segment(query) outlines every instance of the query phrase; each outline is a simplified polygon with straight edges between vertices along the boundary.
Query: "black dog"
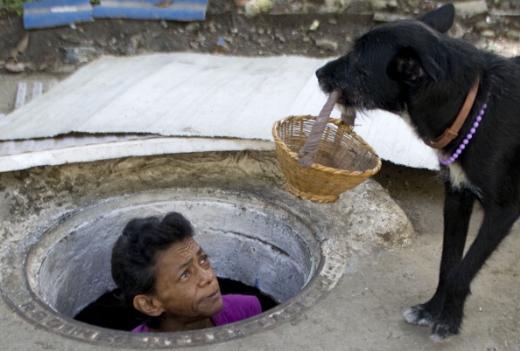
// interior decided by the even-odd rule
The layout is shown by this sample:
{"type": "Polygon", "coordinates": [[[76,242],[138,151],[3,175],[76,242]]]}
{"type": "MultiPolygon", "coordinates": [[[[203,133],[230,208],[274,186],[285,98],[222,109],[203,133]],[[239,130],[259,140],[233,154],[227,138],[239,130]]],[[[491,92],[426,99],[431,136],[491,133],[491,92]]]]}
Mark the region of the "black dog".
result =
{"type": "Polygon", "coordinates": [[[455,8],[450,4],[426,14],[417,21],[399,21],[377,27],[358,39],[351,52],[319,69],[316,73],[321,87],[327,93],[337,89],[341,90],[340,105],[362,109],[378,108],[398,113],[407,112],[419,136],[429,144],[438,147],[442,171],[445,175],[444,235],[438,287],[432,298],[425,303],[411,307],[403,315],[410,324],[432,326],[432,340],[439,341],[458,333],[462,322],[464,303],[470,291],[470,284],[486,260],[509,232],[520,213],[520,57],[510,59],[484,52],[461,40],[450,38],[444,34],[453,24],[455,8]],[[469,221],[475,199],[481,202],[484,212],[484,219],[474,242],[463,257],[469,221]],[[462,118],[460,128],[453,125],[459,114],[462,118]]]}

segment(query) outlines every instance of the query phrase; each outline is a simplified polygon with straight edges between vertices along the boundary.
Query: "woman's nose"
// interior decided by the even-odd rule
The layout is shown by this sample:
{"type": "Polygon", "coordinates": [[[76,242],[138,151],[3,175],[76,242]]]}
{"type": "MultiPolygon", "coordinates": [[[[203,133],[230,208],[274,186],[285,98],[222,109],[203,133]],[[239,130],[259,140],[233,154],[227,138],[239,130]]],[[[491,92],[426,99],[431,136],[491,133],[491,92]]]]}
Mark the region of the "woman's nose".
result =
{"type": "Polygon", "coordinates": [[[199,273],[200,275],[200,280],[199,282],[200,286],[205,286],[211,283],[214,279],[215,278],[213,270],[211,268],[205,269],[201,268],[199,273]]]}

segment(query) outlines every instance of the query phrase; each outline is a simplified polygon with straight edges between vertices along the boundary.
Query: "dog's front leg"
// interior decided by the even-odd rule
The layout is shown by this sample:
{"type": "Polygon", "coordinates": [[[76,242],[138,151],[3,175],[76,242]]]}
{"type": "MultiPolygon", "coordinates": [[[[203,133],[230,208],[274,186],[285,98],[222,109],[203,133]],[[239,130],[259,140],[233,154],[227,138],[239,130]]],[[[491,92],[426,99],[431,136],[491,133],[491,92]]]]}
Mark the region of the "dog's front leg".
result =
{"type": "Polygon", "coordinates": [[[469,221],[472,212],[475,195],[467,189],[454,188],[450,182],[445,182],[445,189],[444,216],[444,230],[442,254],[438,284],[436,292],[428,302],[411,307],[404,312],[404,317],[407,322],[411,324],[423,326],[433,326],[437,318],[441,313],[444,305],[446,281],[451,270],[461,261],[468,231],[469,221]]]}
{"type": "Polygon", "coordinates": [[[462,322],[464,305],[466,298],[470,292],[470,286],[471,282],[487,259],[498,246],[502,240],[509,232],[519,215],[519,209],[517,204],[505,207],[497,205],[496,201],[494,203],[485,207],[484,219],[477,236],[467,253],[459,264],[456,265],[449,273],[445,283],[445,296],[442,310],[433,327],[431,338],[435,341],[440,341],[450,336],[458,333],[462,322]]]}

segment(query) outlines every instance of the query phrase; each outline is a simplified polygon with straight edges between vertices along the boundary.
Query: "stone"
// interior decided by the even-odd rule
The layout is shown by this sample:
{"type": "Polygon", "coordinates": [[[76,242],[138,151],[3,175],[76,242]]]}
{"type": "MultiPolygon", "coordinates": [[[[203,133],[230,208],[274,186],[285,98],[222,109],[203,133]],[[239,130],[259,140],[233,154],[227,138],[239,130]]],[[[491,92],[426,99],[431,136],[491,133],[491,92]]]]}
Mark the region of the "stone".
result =
{"type": "Polygon", "coordinates": [[[309,30],[312,31],[316,31],[319,27],[320,26],[320,22],[318,20],[314,20],[309,27],[309,30]]]}
{"type": "Polygon", "coordinates": [[[140,34],[136,34],[131,37],[130,37],[127,48],[127,54],[131,55],[135,55],[136,54],[141,43],[143,38],[142,39],[142,35],[139,33],[140,34]]]}
{"type": "Polygon", "coordinates": [[[20,73],[24,72],[26,67],[24,63],[13,61],[15,60],[9,60],[5,63],[4,67],[8,72],[13,73],[20,73]]]}
{"type": "Polygon", "coordinates": [[[484,37],[488,38],[492,38],[496,36],[496,33],[492,30],[485,30],[481,32],[481,35],[484,37]]]}
{"type": "Polygon", "coordinates": [[[510,30],[506,33],[506,37],[512,40],[519,41],[520,41],[520,31],[516,30],[510,30]]]}
{"type": "MultiPolygon", "coordinates": [[[[88,47],[82,46],[84,47],[66,47],[62,49],[64,54],[64,64],[80,64],[90,62],[91,60],[99,55],[98,51],[93,47],[88,47]]],[[[116,38],[111,38],[114,40],[116,38]]]]}
{"type": "Polygon", "coordinates": [[[354,1],[347,7],[346,12],[352,14],[369,14],[373,13],[371,3],[367,1],[363,0],[357,0],[359,1],[354,1]]]}
{"type": "Polygon", "coordinates": [[[199,30],[200,28],[200,24],[195,22],[193,23],[191,23],[186,26],[185,29],[188,32],[194,32],[199,30]]]}
{"type": "Polygon", "coordinates": [[[372,0],[371,2],[373,10],[381,10],[394,9],[398,8],[398,5],[397,0],[372,0]]]}
{"type": "Polygon", "coordinates": [[[461,38],[464,36],[467,31],[467,30],[462,27],[460,23],[455,22],[451,29],[449,31],[449,36],[460,39],[461,38]]]}
{"type": "Polygon", "coordinates": [[[197,41],[200,43],[202,43],[206,42],[207,38],[203,34],[199,34],[197,37],[197,41]]]}
{"type": "Polygon", "coordinates": [[[255,16],[262,13],[268,12],[273,6],[273,0],[250,0],[245,4],[244,8],[246,16],[251,17],[255,16]]]}
{"type": "Polygon", "coordinates": [[[230,47],[229,47],[227,38],[226,38],[222,36],[218,38],[213,51],[216,53],[227,53],[230,51],[230,47]]]}
{"type": "Polygon", "coordinates": [[[374,21],[379,22],[392,22],[400,20],[409,19],[409,17],[408,16],[395,13],[383,12],[377,12],[375,13],[374,14],[374,21]]]}
{"type": "Polygon", "coordinates": [[[316,39],[315,42],[316,46],[322,49],[333,52],[338,50],[338,44],[336,41],[329,39],[323,38],[319,38],[321,39],[316,39]]]}
{"type": "Polygon", "coordinates": [[[16,47],[12,50],[11,49],[10,56],[11,58],[16,59],[19,54],[23,54],[27,49],[29,45],[29,35],[27,32],[18,43],[16,47]]]}
{"type": "Polygon", "coordinates": [[[340,13],[344,11],[350,4],[353,0],[324,0],[324,4],[320,7],[319,12],[322,13],[340,13]]]}
{"type": "Polygon", "coordinates": [[[484,20],[485,21],[480,21],[475,24],[474,27],[476,29],[479,31],[485,30],[490,28],[492,26],[488,22],[484,20]]]}
{"type": "Polygon", "coordinates": [[[487,4],[485,0],[471,0],[473,1],[457,2],[454,5],[456,9],[456,14],[461,17],[466,19],[474,17],[480,15],[488,13],[488,8],[487,4]]]}
{"type": "Polygon", "coordinates": [[[286,41],[285,37],[281,34],[280,33],[276,33],[275,36],[276,39],[282,43],[285,43],[286,41]]]}
{"type": "Polygon", "coordinates": [[[20,73],[24,71],[28,67],[24,64],[18,62],[18,56],[26,51],[28,47],[29,43],[29,34],[25,33],[21,40],[18,43],[15,48],[11,49],[9,53],[7,61],[4,66],[7,71],[11,73],[20,73]]]}
{"type": "Polygon", "coordinates": [[[161,20],[160,23],[161,27],[163,27],[165,29],[169,28],[168,27],[168,23],[164,20],[161,20]]]}
{"type": "Polygon", "coordinates": [[[361,243],[369,241],[374,242],[384,247],[401,246],[405,246],[409,244],[414,235],[414,229],[409,219],[399,205],[395,202],[384,188],[380,184],[373,180],[369,179],[355,188],[343,193],[335,204],[336,209],[350,218],[350,225],[347,232],[353,241],[357,241],[361,243]]]}

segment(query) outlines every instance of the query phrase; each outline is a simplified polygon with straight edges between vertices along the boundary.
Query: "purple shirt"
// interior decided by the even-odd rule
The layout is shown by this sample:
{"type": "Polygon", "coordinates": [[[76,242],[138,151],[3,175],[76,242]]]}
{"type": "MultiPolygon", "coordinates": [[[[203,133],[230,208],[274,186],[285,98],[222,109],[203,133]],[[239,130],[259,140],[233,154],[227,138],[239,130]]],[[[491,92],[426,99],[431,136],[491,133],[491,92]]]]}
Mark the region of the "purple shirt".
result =
{"type": "MultiPolygon", "coordinates": [[[[262,312],[260,303],[257,297],[249,295],[238,295],[231,294],[222,296],[223,302],[223,309],[215,315],[210,318],[215,326],[224,325],[246,319],[261,313],[262,312]]],[[[132,330],[133,333],[137,333],[150,332],[150,328],[143,323],[132,330]]]]}

